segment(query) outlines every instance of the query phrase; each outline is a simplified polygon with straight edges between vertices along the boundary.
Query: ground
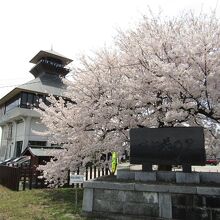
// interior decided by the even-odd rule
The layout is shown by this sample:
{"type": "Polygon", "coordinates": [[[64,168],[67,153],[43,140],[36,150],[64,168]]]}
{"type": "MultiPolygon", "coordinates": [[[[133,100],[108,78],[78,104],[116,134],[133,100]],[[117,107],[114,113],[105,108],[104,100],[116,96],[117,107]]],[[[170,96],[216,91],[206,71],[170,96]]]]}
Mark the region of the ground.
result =
{"type": "Polygon", "coordinates": [[[0,186],[0,220],[85,220],[80,216],[82,201],[82,196],[83,194],[81,189],[78,189],[78,204],[75,208],[75,193],[74,189],[61,189],[36,189],[16,192],[0,186]]]}

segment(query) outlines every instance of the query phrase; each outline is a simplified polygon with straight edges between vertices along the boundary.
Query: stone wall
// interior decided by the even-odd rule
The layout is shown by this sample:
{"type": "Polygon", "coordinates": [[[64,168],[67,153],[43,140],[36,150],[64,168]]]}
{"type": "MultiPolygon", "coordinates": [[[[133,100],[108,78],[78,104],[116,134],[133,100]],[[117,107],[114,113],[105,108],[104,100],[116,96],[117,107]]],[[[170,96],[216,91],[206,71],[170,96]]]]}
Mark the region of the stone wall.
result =
{"type": "Polygon", "coordinates": [[[102,210],[103,212],[118,213],[129,215],[134,215],[138,213],[139,216],[145,216],[158,217],[159,215],[158,193],[141,192],[127,191],[125,191],[119,190],[121,191],[116,190],[100,189],[95,189],[94,192],[93,209],[96,213],[102,210]]]}
{"type": "Polygon", "coordinates": [[[174,219],[178,219],[197,220],[204,219],[215,220],[219,220],[220,218],[220,196],[196,195],[171,194],[172,208],[172,216],[174,219]]]}
{"type": "Polygon", "coordinates": [[[115,179],[115,181],[89,181],[84,183],[83,214],[87,216],[100,217],[103,219],[132,220],[144,219],[153,220],[165,219],[192,220],[220,220],[220,187],[211,187],[195,185],[160,184],[154,184],[135,182],[126,182],[128,183],[121,182],[115,179]]]}

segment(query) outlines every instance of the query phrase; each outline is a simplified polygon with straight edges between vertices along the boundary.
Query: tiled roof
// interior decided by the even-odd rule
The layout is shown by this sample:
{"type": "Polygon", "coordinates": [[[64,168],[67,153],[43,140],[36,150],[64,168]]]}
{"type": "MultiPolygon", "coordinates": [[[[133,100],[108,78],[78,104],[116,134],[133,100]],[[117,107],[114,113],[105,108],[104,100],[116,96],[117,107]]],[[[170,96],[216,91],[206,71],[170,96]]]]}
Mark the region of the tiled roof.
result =
{"type": "Polygon", "coordinates": [[[34,156],[42,157],[45,156],[54,156],[54,154],[57,154],[55,153],[60,152],[64,150],[62,148],[42,147],[38,146],[40,147],[29,147],[24,151],[22,155],[26,155],[27,151],[28,151],[34,156]]]}
{"type": "Polygon", "coordinates": [[[64,96],[64,92],[66,91],[66,87],[63,83],[61,78],[57,75],[49,74],[45,73],[41,75],[33,80],[30,81],[17,87],[10,91],[10,92],[0,99],[0,105],[4,103],[10,99],[15,96],[20,92],[22,91],[26,91],[34,93],[49,94],[57,96],[64,96]]]}
{"type": "Polygon", "coordinates": [[[57,75],[54,75],[45,73],[38,77],[33,80],[30,81],[17,87],[18,88],[22,90],[40,93],[50,94],[58,96],[63,96],[65,91],[66,87],[63,83],[61,78],[57,75]]]}
{"type": "Polygon", "coordinates": [[[48,57],[57,59],[62,60],[64,65],[67,65],[73,61],[73,60],[66,57],[52,50],[42,50],[36,54],[30,61],[30,62],[35,64],[43,57],[48,57]]]}

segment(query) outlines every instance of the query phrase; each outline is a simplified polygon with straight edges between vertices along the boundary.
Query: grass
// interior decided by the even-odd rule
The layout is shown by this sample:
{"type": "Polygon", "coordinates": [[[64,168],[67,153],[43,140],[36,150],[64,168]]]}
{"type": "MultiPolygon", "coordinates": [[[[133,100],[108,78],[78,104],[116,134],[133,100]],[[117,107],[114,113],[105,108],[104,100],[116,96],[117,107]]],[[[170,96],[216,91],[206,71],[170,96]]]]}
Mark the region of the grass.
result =
{"type": "Polygon", "coordinates": [[[82,201],[83,193],[82,189],[78,189],[78,204],[75,208],[75,189],[68,188],[50,189],[37,189],[15,192],[17,191],[12,191],[4,187],[0,186],[0,220],[85,220],[80,216],[82,201]]]}

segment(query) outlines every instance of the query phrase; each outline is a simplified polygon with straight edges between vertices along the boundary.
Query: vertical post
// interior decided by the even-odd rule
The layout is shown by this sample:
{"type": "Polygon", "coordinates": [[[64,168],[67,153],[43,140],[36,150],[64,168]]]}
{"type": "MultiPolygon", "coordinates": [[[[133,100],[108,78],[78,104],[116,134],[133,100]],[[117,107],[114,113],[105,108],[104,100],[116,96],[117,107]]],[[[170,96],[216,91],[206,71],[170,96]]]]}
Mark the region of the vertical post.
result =
{"type": "Polygon", "coordinates": [[[68,171],[67,178],[67,182],[68,186],[67,187],[70,185],[70,168],[68,171]]]}
{"type": "Polygon", "coordinates": [[[105,175],[108,175],[108,172],[109,170],[106,166],[105,171],[105,175]]]}
{"type": "Polygon", "coordinates": [[[142,171],[148,171],[148,172],[152,171],[152,164],[144,163],[142,165],[142,171]]]}
{"type": "Polygon", "coordinates": [[[23,192],[25,190],[26,186],[26,176],[27,172],[26,174],[26,168],[25,168],[22,166],[21,168],[23,172],[23,192]]]}
{"type": "Polygon", "coordinates": [[[208,219],[207,207],[205,206],[207,205],[206,202],[206,197],[204,196],[202,196],[202,207],[203,205],[202,214],[202,219],[205,219],[203,220],[208,219]]]}
{"type": "MultiPolygon", "coordinates": [[[[79,175],[80,171],[78,166],[77,171],[77,175],[79,175]]],[[[77,183],[76,186],[76,188],[79,188],[79,183],[77,183]]]]}
{"type": "Polygon", "coordinates": [[[35,170],[34,174],[35,182],[35,188],[38,188],[38,172],[40,172],[35,170]]]}
{"type": "Polygon", "coordinates": [[[33,168],[29,165],[28,169],[29,167],[29,188],[31,191],[32,187],[33,173],[33,168]]]}
{"type": "Polygon", "coordinates": [[[75,191],[75,209],[77,209],[78,201],[77,188],[76,186],[75,191]]]}
{"type": "Polygon", "coordinates": [[[44,182],[44,178],[40,179],[41,188],[45,188],[44,182]]]}
{"type": "Polygon", "coordinates": [[[19,191],[19,187],[21,175],[21,168],[18,168],[14,171],[16,171],[15,174],[16,172],[16,177],[15,180],[16,178],[15,183],[16,183],[15,190],[19,191]]]}
{"type": "Polygon", "coordinates": [[[166,219],[172,219],[172,207],[171,194],[167,193],[159,193],[159,217],[166,219]]]}
{"type": "Polygon", "coordinates": [[[94,166],[94,178],[96,178],[96,166],[94,166]]]}
{"type": "Polygon", "coordinates": [[[90,179],[92,179],[92,168],[94,167],[90,166],[90,179]]]}
{"type": "Polygon", "coordinates": [[[187,164],[183,164],[182,166],[183,168],[183,172],[187,173],[191,173],[192,172],[191,165],[187,164]]]}
{"type": "Polygon", "coordinates": [[[86,165],[85,177],[86,175],[86,182],[88,179],[88,167],[86,165]]]}

